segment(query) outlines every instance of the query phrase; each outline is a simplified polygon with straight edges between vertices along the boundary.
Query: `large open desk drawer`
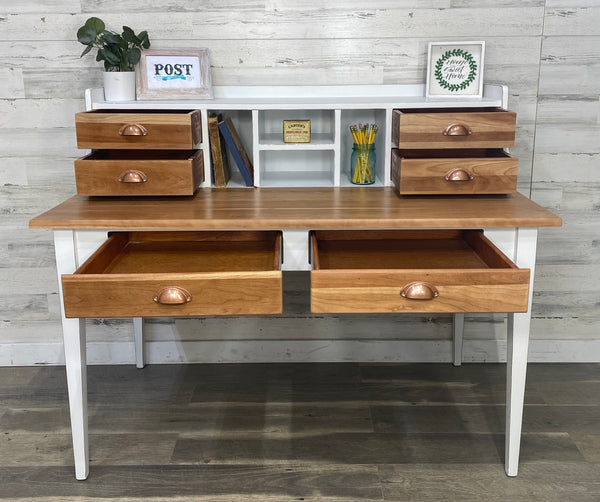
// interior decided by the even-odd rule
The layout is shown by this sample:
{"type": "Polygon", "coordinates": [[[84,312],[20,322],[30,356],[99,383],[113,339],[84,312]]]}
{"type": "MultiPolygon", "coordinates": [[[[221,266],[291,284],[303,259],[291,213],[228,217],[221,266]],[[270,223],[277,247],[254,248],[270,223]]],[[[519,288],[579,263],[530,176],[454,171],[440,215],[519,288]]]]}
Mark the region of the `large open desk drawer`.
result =
{"type": "Polygon", "coordinates": [[[378,313],[401,312],[430,313],[451,312],[527,312],[530,270],[518,268],[478,230],[391,231],[311,231],[311,243],[313,267],[311,274],[311,311],[317,313],[378,313]]]}
{"type": "Polygon", "coordinates": [[[272,314],[282,312],[281,231],[267,231],[191,232],[121,232],[113,234],[91,257],[72,274],[61,276],[66,317],[130,317],[272,314]]]}

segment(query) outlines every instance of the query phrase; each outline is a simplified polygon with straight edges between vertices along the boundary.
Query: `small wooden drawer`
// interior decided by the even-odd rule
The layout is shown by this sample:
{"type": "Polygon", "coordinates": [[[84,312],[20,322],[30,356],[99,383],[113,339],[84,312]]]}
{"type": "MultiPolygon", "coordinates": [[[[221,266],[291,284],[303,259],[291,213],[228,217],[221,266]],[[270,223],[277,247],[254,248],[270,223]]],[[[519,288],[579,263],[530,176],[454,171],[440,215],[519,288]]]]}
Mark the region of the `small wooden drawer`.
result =
{"type": "Polygon", "coordinates": [[[75,116],[77,143],[79,149],[183,149],[187,150],[193,148],[202,140],[201,119],[201,114],[199,110],[189,111],[139,111],[133,112],[105,111],[78,112],[75,116]]]}
{"type": "Polygon", "coordinates": [[[392,149],[392,179],[399,195],[446,194],[507,194],[516,192],[518,169],[518,159],[500,149],[462,150],[406,150],[392,149]]]}
{"type": "Polygon", "coordinates": [[[315,313],[377,313],[410,312],[420,313],[463,312],[527,312],[530,270],[518,268],[478,230],[392,231],[311,231],[313,269],[311,273],[311,311],[315,313]]]}
{"type": "Polygon", "coordinates": [[[75,175],[78,195],[95,196],[146,196],[193,195],[203,180],[204,175],[203,162],[203,152],[199,150],[178,151],[126,150],[97,150],[86,156],[75,161],[75,175]]]}
{"type": "Polygon", "coordinates": [[[114,234],[73,274],[61,276],[66,317],[128,317],[274,314],[282,312],[281,232],[269,231],[191,232],[120,232],[114,234]]]}
{"type": "Polygon", "coordinates": [[[401,149],[461,148],[506,148],[514,146],[515,137],[516,113],[502,110],[488,109],[484,111],[478,111],[466,112],[462,110],[455,110],[440,112],[432,110],[425,111],[419,110],[394,110],[392,116],[392,141],[401,149]]]}

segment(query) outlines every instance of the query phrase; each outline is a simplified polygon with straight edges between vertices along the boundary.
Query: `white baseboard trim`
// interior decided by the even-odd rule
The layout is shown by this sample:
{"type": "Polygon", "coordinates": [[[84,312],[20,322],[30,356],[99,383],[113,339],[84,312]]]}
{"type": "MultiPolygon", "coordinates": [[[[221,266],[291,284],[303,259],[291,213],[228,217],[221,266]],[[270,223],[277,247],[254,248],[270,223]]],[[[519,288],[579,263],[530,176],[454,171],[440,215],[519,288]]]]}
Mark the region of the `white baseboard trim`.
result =
{"type": "MultiPolygon", "coordinates": [[[[147,364],[194,363],[308,362],[422,362],[451,363],[452,343],[447,340],[258,340],[236,341],[154,341],[145,344],[147,364]]],[[[600,340],[559,341],[551,340],[531,340],[528,362],[600,362],[600,340]]],[[[0,344],[0,366],[64,365],[63,347],[61,343],[44,343],[16,344],[0,344]]],[[[118,342],[110,343],[90,342],[87,346],[88,364],[135,364],[133,342],[118,342]]],[[[506,342],[495,340],[464,340],[463,362],[506,362],[506,342]]]]}

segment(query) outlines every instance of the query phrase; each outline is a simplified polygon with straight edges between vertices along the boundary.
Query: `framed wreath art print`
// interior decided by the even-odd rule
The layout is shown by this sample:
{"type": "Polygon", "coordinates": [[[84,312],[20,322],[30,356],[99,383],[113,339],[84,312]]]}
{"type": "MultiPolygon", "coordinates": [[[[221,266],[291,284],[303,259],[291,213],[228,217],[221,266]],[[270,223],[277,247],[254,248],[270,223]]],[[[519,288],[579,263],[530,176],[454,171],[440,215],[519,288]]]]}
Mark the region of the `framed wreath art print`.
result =
{"type": "Polygon", "coordinates": [[[212,93],[211,78],[208,48],[198,49],[149,49],[142,51],[137,78],[137,100],[165,99],[209,99],[213,97],[212,93]]]}
{"type": "Polygon", "coordinates": [[[428,49],[428,59],[426,93],[426,98],[437,98],[466,97],[481,98],[483,94],[483,74],[485,45],[485,41],[459,42],[430,42],[428,49]]]}

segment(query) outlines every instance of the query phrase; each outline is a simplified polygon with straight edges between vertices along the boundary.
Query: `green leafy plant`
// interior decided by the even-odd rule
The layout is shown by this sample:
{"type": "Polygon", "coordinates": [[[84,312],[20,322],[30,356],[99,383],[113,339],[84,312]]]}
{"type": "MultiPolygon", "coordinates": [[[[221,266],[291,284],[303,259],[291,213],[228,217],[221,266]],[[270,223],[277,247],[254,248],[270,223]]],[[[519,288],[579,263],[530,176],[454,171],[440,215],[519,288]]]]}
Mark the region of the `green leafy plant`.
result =
{"type": "Polygon", "coordinates": [[[146,49],[150,47],[150,43],[147,32],[142,30],[137,36],[131,28],[124,26],[122,34],[107,30],[103,21],[96,17],[90,17],[77,33],[77,40],[88,47],[82,52],[81,57],[87,54],[94,48],[98,49],[96,61],[104,61],[105,70],[118,72],[133,71],[141,56],[141,49],[146,49]]]}

